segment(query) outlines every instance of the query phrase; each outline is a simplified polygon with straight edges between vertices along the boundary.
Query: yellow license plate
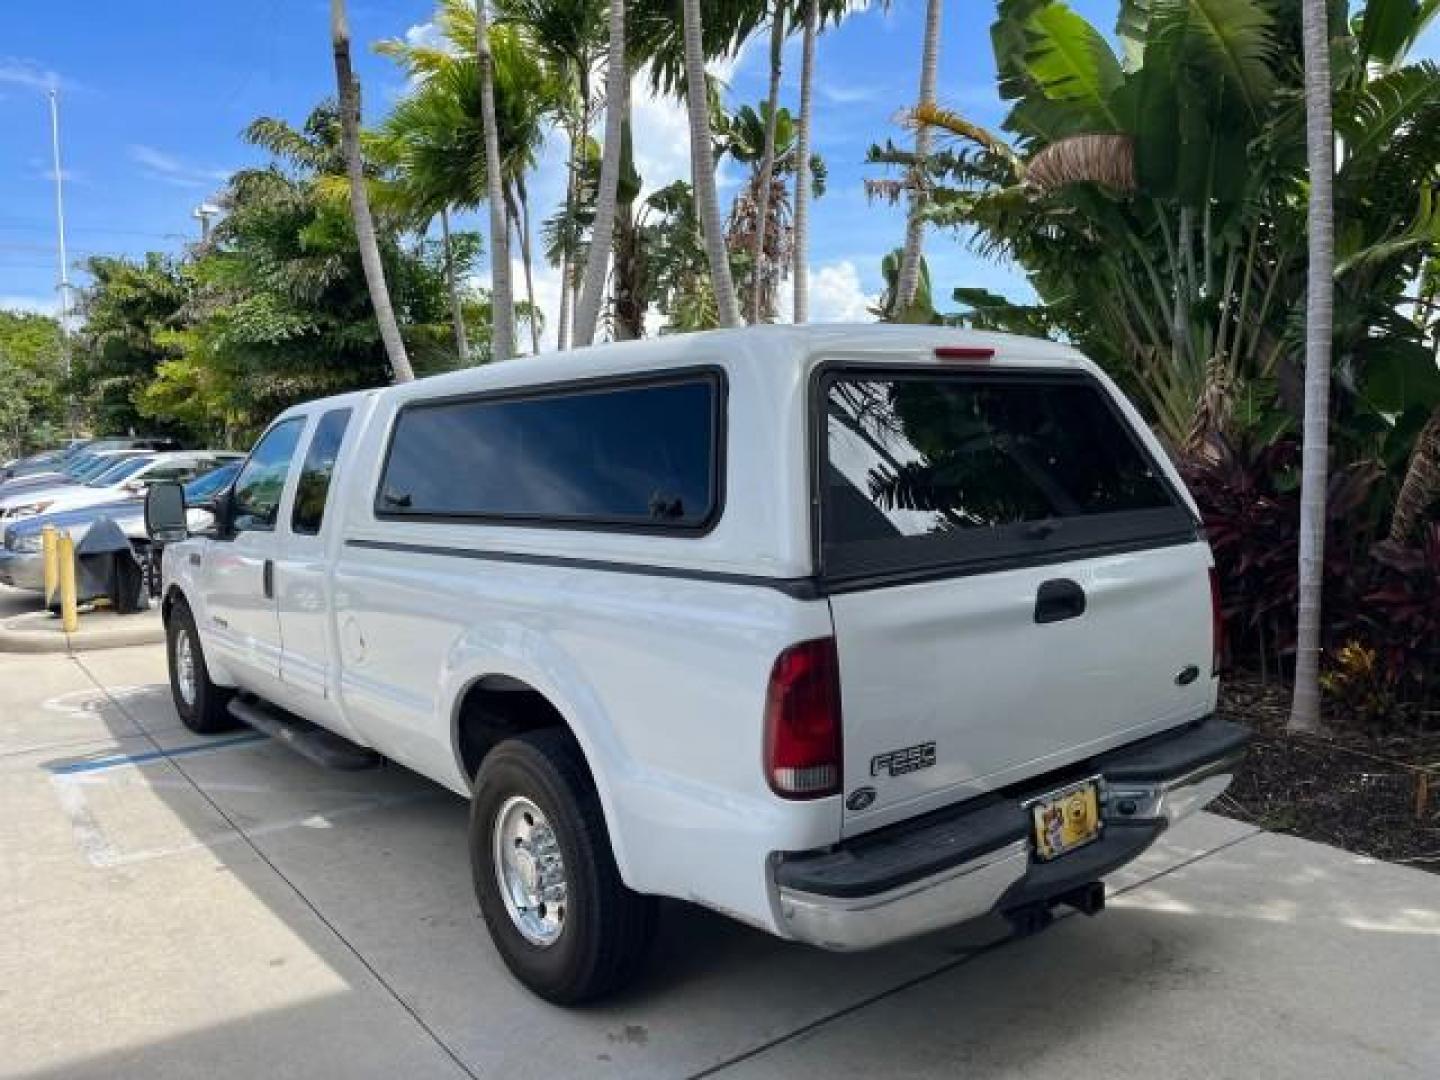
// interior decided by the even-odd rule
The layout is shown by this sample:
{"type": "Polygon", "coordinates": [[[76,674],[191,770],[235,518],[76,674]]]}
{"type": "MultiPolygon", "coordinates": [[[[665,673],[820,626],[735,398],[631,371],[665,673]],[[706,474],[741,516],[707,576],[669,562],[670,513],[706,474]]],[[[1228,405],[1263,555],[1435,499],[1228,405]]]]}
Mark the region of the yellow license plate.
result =
{"type": "Polygon", "coordinates": [[[1051,860],[1098,839],[1102,827],[1097,786],[1093,781],[1085,781],[1035,800],[1031,805],[1036,855],[1040,860],[1051,860]]]}

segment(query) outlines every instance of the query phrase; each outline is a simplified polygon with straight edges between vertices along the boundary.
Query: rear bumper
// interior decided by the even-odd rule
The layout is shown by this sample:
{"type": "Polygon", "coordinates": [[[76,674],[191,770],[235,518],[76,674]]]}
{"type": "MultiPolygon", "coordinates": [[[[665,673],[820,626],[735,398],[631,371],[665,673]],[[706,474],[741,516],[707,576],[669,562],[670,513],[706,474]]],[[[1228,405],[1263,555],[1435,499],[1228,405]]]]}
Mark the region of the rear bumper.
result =
{"type": "Polygon", "coordinates": [[[0,549],[0,582],[10,587],[37,592],[43,591],[43,559],[38,553],[18,552],[0,549]]]}
{"type": "Polygon", "coordinates": [[[1081,764],[1044,783],[1013,789],[865,835],[820,852],[784,853],[775,860],[774,885],[782,929],[790,937],[829,949],[849,951],[879,946],[997,912],[1012,913],[1047,904],[1093,882],[1137,857],[1170,825],[1206,805],[1227,788],[1250,735],[1244,727],[1212,718],[1120,749],[1081,764]],[[1032,858],[1028,801],[1079,777],[1098,777],[1104,826],[1099,839],[1049,863],[1032,858]]]}

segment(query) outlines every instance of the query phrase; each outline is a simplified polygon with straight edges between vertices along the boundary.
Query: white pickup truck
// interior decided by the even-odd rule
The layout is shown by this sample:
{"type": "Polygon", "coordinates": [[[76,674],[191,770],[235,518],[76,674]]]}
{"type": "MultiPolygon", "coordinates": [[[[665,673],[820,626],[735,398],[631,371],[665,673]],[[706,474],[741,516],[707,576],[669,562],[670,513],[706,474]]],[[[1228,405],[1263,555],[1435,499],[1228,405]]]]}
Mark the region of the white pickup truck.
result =
{"type": "Polygon", "coordinates": [[[1033,931],[1063,902],[1092,914],[1104,905],[1102,878],[1225,788],[1246,741],[1244,728],[1215,719],[1219,629],[1211,557],[1188,492],[1134,409],[1094,365],[1064,345],[931,327],[754,328],[594,348],[501,364],[301,405],[281,414],[257,442],[207,535],[186,536],[175,488],[153,489],[146,516],[163,549],[163,596],[175,706],[190,729],[210,733],[243,719],[339,765],[381,754],[471,799],[471,858],[478,901],[500,954],[521,982],[556,1003],[596,998],[636,975],[653,932],[658,895],[693,901],[782,937],[837,950],[870,948],[997,911],[1033,931]]]}

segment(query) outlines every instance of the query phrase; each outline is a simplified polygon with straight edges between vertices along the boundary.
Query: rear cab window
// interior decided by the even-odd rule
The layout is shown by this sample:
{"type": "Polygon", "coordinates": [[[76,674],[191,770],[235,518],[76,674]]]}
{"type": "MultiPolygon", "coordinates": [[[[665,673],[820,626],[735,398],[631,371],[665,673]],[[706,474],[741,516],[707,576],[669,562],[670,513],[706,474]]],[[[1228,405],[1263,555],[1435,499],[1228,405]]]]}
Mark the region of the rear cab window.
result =
{"type": "Polygon", "coordinates": [[[310,440],[297,483],[291,518],[291,531],[303,535],[317,535],[321,528],[336,463],[352,413],[350,408],[328,410],[320,419],[310,440]]]}
{"type": "Polygon", "coordinates": [[[387,519],[449,520],[661,532],[703,532],[717,520],[721,506],[723,380],[718,371],[706,371],[622,380],[608,379],[413,403],[403,408],[395,423],[375,503],[376,516],[387,519]]]}
{"type": "Polygon", "coordinates": [[[1032,565],[1097,552],[1194,540],[1197,523],[1101,384],[1083,371],[909,369],[893,367],[830,370],[818,380],[823,437],[818,440],[819,558],[822,575],[833,581],[1032,565]]]}

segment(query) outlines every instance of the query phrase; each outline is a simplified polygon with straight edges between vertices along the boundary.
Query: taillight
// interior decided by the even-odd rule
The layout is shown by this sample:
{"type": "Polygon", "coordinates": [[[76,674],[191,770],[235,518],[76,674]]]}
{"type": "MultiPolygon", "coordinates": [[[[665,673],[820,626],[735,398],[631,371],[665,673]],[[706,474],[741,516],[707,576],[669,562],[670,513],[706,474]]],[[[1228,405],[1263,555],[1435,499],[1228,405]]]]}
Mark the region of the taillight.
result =
{"type": "Polygon", "coordinates": [[[992,360],[995,351],[993,348],[976,346],[941,346],[934,349],[934,354],[938,360],[981,362],[992,360]]]}
{"type": "Polygon", "coordinates": [[[1224,629],[1219,578],[1217,569],[1212,566],[1209,570],[1209,577],[1212,608],[1212,676],[1218,675],[1221,667],[1224,641],[1224,629]]]}
{"type": "Polygon", "coordinates": [[[832,637],[799,643],[784,650],[776,659],[771,672],[766,698],[764,759],[768,783],[776,794],[789,799],[811,799],[837,794],[841,790],[842,770],[841,715],[837,647],[832,637]]]}

